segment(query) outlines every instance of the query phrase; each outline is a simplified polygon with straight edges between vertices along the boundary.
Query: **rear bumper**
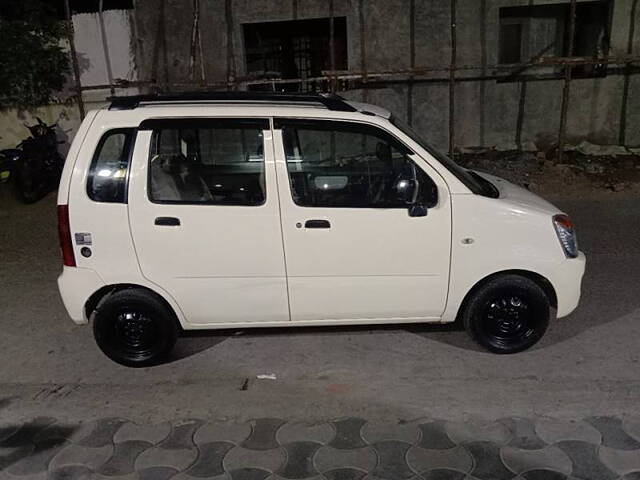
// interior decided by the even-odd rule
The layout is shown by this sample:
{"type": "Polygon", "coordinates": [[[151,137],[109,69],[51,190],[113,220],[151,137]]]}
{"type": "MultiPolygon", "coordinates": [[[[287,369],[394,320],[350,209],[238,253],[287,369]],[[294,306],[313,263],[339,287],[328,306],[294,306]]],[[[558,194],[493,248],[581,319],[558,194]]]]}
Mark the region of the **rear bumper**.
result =
{"type": "Polygon", "coordinates": [[[557,317],[560,318],[568,315],[574,311],[578,305],[581,294],[581,286],[586,264],[586,258],[583,252],[579,252],[579,257],[565,260],[554,273],[553,277],[550,279],[556,292],[558,302],[557,317]]]}
{"type": "Polygon", "coordinates": [[[73,322],[77,324],[84,324],[88,323],[85,313],[85,304],[92,294],[105,285],[96,272],[90,269],[74,267],[63,267],[63,271],[58,278],[58,285],[60,294],[65,307],[73,322]]]}

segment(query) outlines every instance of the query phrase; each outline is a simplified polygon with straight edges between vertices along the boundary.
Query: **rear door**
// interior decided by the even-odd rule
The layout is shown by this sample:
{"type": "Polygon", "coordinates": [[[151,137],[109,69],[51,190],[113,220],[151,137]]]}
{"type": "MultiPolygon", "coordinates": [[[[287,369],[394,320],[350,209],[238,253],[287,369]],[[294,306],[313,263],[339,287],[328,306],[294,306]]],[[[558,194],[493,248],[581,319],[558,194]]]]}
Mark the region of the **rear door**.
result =
{"type": "Polygon", "coordinates": [[[189,323],[195,325],[211,325],[283,321],[289,321],[285,271],[271,132],[268,119],[236,118],[214,119],[156,119],[143,122],[139,130],[134,153],[129,189],[129,207],[130,225],[139,262],[144,276],[171,294],[179,305],[189,323]]]}
{"type": "Polygon", "coordinates": [[[340,320],[352,321],[392,320],[411,321],[437,320],[443,314],[448,290],[451,232],[451,206],[447,186],[435,170],[387,131],[373,125],[342,121],[287,119],[275,119],[276,157],[292,321],[304,322],[340,320]],[[410,183],[418,185],[411,202],[428,210],[410,210],[400,191],[410,183]]]}

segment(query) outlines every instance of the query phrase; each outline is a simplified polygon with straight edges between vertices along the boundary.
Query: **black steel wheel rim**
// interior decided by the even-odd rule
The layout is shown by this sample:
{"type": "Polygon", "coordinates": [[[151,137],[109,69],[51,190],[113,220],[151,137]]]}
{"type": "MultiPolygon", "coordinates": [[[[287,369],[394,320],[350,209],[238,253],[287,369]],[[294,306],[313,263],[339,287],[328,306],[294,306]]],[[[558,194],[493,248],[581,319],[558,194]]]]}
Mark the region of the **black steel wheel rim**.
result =
{"type": "Polygon", "coordinates": [[[483,331],[493,344],[500,346],[510,346],[524,342],[534,336],[538,325],[532,304],[521,294],[500,294],[486,303],[481,315],[483,331]]]}
{"type": "Polygon", "coordinates": [[[130,308],[117,312],[115,320],[112,324],[110,335],[111,344],[113,348],[130,359],[144,359],[153,356],[161,347],[161,336],[157,324],[150,315],[143,311],[130,308]]]}

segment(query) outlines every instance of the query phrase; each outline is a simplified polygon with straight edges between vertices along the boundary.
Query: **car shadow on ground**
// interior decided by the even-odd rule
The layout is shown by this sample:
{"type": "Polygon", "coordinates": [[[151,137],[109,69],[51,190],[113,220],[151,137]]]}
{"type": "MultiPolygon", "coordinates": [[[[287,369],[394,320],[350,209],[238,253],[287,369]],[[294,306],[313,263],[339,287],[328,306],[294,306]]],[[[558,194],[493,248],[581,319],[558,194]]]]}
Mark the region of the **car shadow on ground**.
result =
{"type": "Polygon", "coordinates": [[[168,363],[177,362],[215,347],[229,338],[237,336],[250,337],[289,336],[312,336],[316,335],[355,336],[386,332],[406,332],[424,337],[426,339],[446,343],[452,346],[473,351],[484,351],[475,344],[466,333],[462,325],[456,322],[445,324],[399,324],[377,325],[325,326],[285,327],[259,327],[247,329],[235,329],[183,331],[176,344],[168,363]]]}

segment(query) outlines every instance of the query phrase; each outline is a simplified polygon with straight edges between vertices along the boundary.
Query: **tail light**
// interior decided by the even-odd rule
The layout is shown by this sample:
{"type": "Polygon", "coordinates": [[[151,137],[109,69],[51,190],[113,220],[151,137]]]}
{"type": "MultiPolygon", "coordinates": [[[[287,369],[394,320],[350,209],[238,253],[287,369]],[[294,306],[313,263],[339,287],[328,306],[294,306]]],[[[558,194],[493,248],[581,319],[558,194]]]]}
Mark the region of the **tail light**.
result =
{"type": "Polygon", "coordinates": [[[57,209],[58,219],[58,229],[60,245],[62,253],[64,266],[75,267],[76,265],[74,253],[71,236],[69,218],[68,205],[58,205],[57,209]]]}

